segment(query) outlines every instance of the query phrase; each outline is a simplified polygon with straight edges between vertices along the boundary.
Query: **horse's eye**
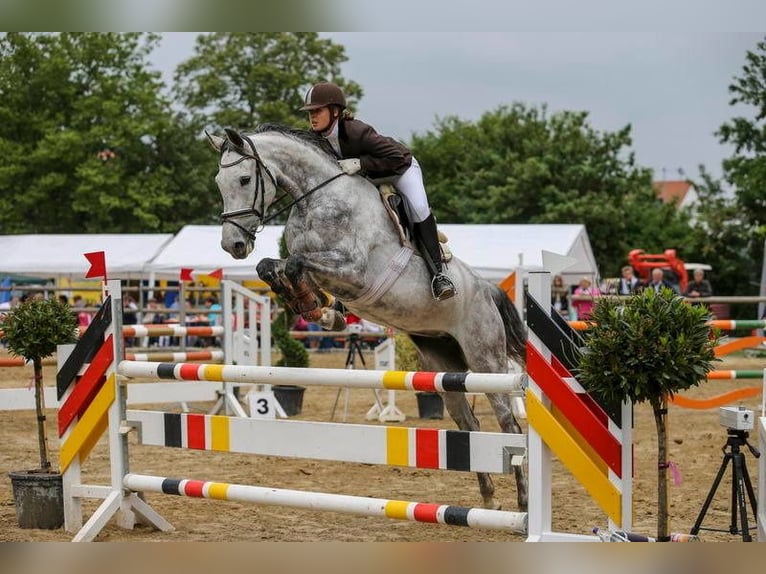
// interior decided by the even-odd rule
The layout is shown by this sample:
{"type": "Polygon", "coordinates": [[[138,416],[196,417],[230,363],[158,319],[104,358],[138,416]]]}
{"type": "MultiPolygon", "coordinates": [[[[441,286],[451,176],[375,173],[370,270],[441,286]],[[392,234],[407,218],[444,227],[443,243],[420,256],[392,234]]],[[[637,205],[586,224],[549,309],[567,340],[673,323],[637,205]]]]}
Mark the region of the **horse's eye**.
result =
{"type": "Polygon", "coordinates": [[[241,177],[240,178],[240,182],[241,186],[245,186],[249,184],[251,180],[251,177],[249,176],[243,176],[241,177]]]}

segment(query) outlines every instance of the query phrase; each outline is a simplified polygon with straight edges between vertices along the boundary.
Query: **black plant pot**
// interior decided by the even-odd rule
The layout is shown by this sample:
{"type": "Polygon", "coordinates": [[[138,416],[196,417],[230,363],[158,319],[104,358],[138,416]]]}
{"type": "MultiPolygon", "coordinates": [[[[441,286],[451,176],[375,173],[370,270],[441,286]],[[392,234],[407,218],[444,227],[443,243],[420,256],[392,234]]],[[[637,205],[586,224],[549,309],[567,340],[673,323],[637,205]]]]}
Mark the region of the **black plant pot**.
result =
{"type": "Polygon", "coordinates": [[[300,414],[302,410],[302,406],[305,387],[294,385],[276,385],[271,387],[275,397],[288,416],[292,416],[300,414]]]}
{"type": "Polygon", "coordinates": [[[440,394],[432,392],[415,392],[419,414],[419,418],[424,419],[444,419],[444,405],[443,400],[440,394]]]}
{"type": "Polygon", "coordinates": [[[17,471],[7,473],[11,480],[18,523],[21,528],[50,529],[60,528],[64,523],[64,509],[62,475],[58,473],[54,473],[38,470],[31,470],[27,471],[17,471]]]}

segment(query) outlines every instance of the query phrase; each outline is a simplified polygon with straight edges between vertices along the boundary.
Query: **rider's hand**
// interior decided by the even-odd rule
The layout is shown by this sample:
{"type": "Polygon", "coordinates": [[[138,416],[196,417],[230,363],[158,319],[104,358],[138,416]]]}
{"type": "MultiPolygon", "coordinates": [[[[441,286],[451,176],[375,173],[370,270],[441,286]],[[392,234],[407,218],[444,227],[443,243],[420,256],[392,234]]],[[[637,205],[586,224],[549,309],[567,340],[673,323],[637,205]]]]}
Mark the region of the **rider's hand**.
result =
{"type": "Polygon", "coordinates": [[[361,170],[361,163],[359,158],[351,158],[349,159],[342,159],[338,161],[340,167],[345,174],[349,175],[353,175],[357,173],[361,170]]]}

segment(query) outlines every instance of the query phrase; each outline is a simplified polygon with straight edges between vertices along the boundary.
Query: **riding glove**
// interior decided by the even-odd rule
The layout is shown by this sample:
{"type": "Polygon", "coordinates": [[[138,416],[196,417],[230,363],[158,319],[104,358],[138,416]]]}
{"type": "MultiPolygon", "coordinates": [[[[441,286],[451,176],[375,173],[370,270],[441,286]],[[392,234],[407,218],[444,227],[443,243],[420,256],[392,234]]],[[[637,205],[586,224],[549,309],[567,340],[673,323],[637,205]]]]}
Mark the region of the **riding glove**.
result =
{"type": "Polygon", "coordinates": [[[340,167],[345,174],[349,175],[353,175],[357,173],[361,170],[361,163],[359,158],[350,158],[348,159],[342,159],[338,161],[340,167]]]}

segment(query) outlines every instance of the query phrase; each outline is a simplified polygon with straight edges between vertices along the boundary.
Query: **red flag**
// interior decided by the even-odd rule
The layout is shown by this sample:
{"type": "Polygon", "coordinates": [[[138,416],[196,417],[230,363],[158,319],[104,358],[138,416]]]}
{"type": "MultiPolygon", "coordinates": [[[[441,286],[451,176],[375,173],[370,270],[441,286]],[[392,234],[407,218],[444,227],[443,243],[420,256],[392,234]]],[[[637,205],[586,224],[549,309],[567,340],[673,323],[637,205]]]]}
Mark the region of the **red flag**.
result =
{"type": "Polygon", "coordinates": [[[222,280],[223,276],[223,268],[219,268],[209,273],[208,276],[215,278],[219,280],[222,280]]]}
{"type": "Polygon", "coordinates": [[[193,269],[189,268],[181,268],[180,273],[180,281],[192,281],[192,273],[193,269]]]}
{"type": "Polygon", "coordinates": [[[106,272],[105,251],[95,252],[85,253],[84,255],[90,264],[90,267],[86,273],[84,278],[103,277],[105,282],[107,278],[106,272]]]}

